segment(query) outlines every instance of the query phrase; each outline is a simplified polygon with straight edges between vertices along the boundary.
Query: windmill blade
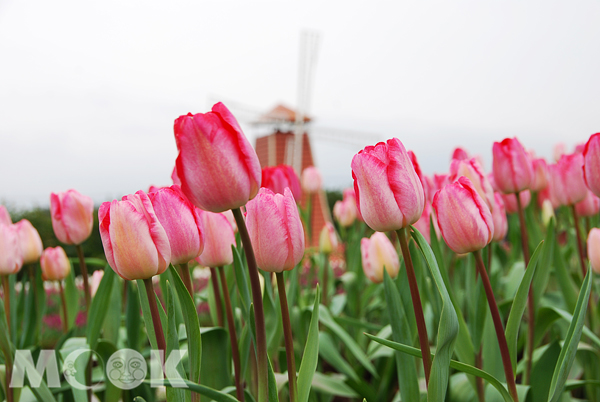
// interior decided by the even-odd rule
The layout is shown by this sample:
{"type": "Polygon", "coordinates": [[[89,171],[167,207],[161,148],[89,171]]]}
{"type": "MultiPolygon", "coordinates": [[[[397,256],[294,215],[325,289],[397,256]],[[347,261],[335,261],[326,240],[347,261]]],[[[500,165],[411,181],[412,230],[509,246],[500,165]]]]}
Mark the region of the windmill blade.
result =
{"type": "Polygon", "coordinates": [[[384,136],[380,134],[365,132],[354,130],[341,129],[330,127],[320,126],[316,126],[311,129],[311,136],[314,140],[334,142],[348,146],[363,148],[367,145],[372,145],[384,140],[384,136]]]}

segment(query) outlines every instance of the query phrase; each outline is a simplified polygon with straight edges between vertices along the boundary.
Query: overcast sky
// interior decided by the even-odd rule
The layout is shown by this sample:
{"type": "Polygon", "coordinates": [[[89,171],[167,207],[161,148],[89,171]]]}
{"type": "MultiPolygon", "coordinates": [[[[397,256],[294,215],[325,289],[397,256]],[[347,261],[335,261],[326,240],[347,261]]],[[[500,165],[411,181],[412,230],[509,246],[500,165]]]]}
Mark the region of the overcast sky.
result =
{"type": "MultiPolygon", "coordinates": [[[[459,145],[483,157],[490,168],[492,142],[517,135],[526,146],[549,158],[554,143],[562,141],[570,148],[600,130],[600,7],[599,1],[433,1],[404,3],[352,2],[157,1],[1,0],[0,11],[0,202],[15,206],[48,205],[50,193],[75,188],[100,203],[149,186],[170,184],[170,175],[177,153],[171,126],[180,114],[204,112],[219,98],[265,111],[280,102],[295,106],[299,34],[305,28],[319,32],[320,43],[310,110],[317,126],[377,134],[382,139],[398,137],[417,154],[425,173],[447,171],[452,148],[459,145]]],[[[360,147],[315,141],[317,163],[324,172],[326,187],[340,188],[351,184],[350,159],[360,147]]]]}

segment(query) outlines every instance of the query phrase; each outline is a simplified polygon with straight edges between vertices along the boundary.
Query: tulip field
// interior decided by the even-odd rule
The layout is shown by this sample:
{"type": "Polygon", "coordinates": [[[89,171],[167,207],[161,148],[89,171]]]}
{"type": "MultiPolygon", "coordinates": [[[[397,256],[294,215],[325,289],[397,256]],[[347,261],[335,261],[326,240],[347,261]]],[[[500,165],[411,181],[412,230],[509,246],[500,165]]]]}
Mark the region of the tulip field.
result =
{"type": "Polygon", "coordinates": [[[232,113],[220,102],[210,112],[183,115],[175,120],[174,134],[178,152],[170,186],[141,190],[94,207],[93,199],[74,190],[50,194],[50,210],[43,212],[52,228],[44,231],[19,214],[0,205],[0,273],[2,280],[0,311],[0,399],[10,402],[167,401],[328,402],[332,401],[533,402],[600,401],[600,132],[570,153],[558,152],[552,162],[538,157],[515,138],[498,139],[491,147],[491,172],[484,172],[482,159],[461,148],[448,149],[449,170],[430,176],[423,174],[416,155],[397,138],[364,146],[347,168],[355,185],[338,193],[329,191],[332,221],[313,228],[314,203],[324,191],[319,171],[312,166],[299,173],[287,165],[263,167],[232,113]],[[100,254],[91,252],[96,241],[100,254]]]}

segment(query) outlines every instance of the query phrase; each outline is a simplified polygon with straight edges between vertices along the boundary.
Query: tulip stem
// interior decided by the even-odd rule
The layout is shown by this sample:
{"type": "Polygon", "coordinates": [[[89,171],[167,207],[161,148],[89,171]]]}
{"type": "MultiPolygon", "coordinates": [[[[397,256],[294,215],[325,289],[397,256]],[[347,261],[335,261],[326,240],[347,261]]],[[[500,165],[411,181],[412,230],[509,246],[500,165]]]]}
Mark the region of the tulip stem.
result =
{"type": "Polygon", "coordinates": [[[585,277],[586,273],[585,253],[584,252],[579,222],[579,218],[575,209],[575,205],[573,205],[572,208],[573,215],[575,228],[577,239],[578,250],[579,254],[582,273],[583,277],[585,277]]]}
{"type": "Polygon", "coordinates": [[[426,381],[428,387],[431,368],[431,355],[429,342],[419,291],[410,253],[408,247],[408,242],[406,234],[407,228],[402,228],[397,230],[398,235],[407,273],[410,290],[414,309],[418,332],[420,347],[422,356],[426,381]]]}
{"type": "MultiPolygon", "coordinates": [[[[476,385],[478,397],[479,402],[485,402],[485,385],[482,377],[476,377],[475,382],[476,380],[476,385]]],[[[479,369],[483,369],[483,357],[482,353],[483,349],[481,344],[479,351],[475,357],[475,367],[479,369]]]]}
{"type": "Polygon", "coordinates": [[[223,320],[223,311],[221,295],[218,283],[217,273],[215,268],[211,267],[210,269],[211,273],[211,282],[213,289],[215,300],[217,319],[217,325],[221,327],[225,326],[224,325],[223,320]]]}
{"type": "MultiPolygon", "coordinates": [[[[532,367],[535,334],[535,305],[533,284],[531,283],[528,294],[528,322],[527,345],[527,356],[524,383],[528,385],[532,367]]],[[[521,203],[520,193],[516,193],[518,212],[521,234],[522,247],[525,265],[526,269],[529,264],[530,258],[528,236],[527,228],[524,215],[523,207],[521,203]]]]}
{"type": "Polygon", "coordinates": [[[87,268],[83,251],[81,245],[76,245],[76,248],[80,264],[80,268],[83,280],[86,308],[86,318],[90,308],[91,300],[91,296],[88,279],[88,275],[87,268]]]}
{"type": "Polygon", "coordinates": [[[296,402],[298,397],[297,390],[296,368],[292,332],[285,286],[285,280],[282,272],[277,272],[276,276],[281,309],[283,327],[284,333],[286,352],[286,356],[288,372],[288,382],[289,386],[290,402],[296,402]]]}
{"type": "Polygon", "coordinates": [[[166,353],[166,344],[163,330],[158,309],[156,295],[152,281],[152,278],[147,278],[143,280],[148,299],[150,310],[156,338],[157,344],[159,351],[166,353]]]}
{"type": "Polygon", "coordinates": [[[263,402],[268,401],[268,361],[265,322],[261,287],[260,285],[259,274],[252,246],[243,215],[240,208],[236,208],[232,210],[244,248],[244,252],[246,257],[251,285],[255,318],[256,340],[256,354],[258,374],[258,402],[263,402]]]}
{"type": "Polygon", "coordinates": [[[9,335],[11,332],[11,327],[10,304],[10,290],[9,279],[8,275],[2,275],[3,296],[4,302],[5,313],[7,322],[7,328],[9,335]]]}
{"type": "Polygon", "coordinates": [[[482,280],[486,294],[498,341],[503,363],[505,375],[509,392],[515,402],[519,402],[517,391],[513,369],[505,335],[504,328],[495,299],[492,288],[481,254],[480,250],[478,250],[473,252],[476,260],[476,265],[482,280]]]}
{"type": "Polygon", "coordinates": [[[188,263],[183,263],[178,265],[180,275],[184,284],[188,291],[195,305],[194,296],[194,290],[192,282],[189,268],[188,263]]]}
{"type": "Polygon", "coordinates": [[[241,402],[244,402],[244,392],[241,380],[241,368],[238,345],[237,337],[234,319],[227,282],[225,275],[224,269],[222,266],[218,268],[221,285],[223,291],[225,303],[226,314],[230,339],[234,368],[236,392],[237,399],[241,402]]]}
{"type": "Polygon", "coordinates": [[[328,282],[329,260],[329,256],[327,253],[323,253],[324,260],[323,265],[323,283],[322,304],[327,307],[327,303],[328,297],[327,299],[328,291],[328,282]]]}
{"type": "Polygon", "coordinates": [[[68,321],[67,307],[66,300],[64,290],[64,288],[62,284],[62,281],[58,281],[59,287],[59,291],[61,300],[63,316],[63,332],[67,334],[69,328],[68,321]]]}

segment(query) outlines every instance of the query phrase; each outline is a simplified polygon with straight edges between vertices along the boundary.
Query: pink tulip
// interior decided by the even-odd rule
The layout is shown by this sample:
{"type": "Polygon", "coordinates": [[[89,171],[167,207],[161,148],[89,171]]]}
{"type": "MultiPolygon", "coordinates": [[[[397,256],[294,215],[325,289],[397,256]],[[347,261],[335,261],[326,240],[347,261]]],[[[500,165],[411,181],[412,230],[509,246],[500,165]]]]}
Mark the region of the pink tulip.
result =
{"type": "MultiPolygon", "coordinates": [[[[493,241],[500,242],[506,237],[508,229],[508,224],[505,206],[503,199],[501,194],[496,192],[494,195],[495,199],[494,205],[494,209],[491,211],[493,220],[494,228],[493,241]]],[[[520,194],[521,196],[526,192],[520,194]]],[[[516,197],[513,193],[512,196],[516,197]]]]}
{"type": "Polygon", "coordinates": [[[468,160],[469,158],[468,154],[463,148],[459,147],[458,147],[454,149],[452,156],[452,160],[468,160]]]}
{"type": "Polygon", "coordinates": [[[450,183],[449,176],[451,175],[447,174],[434,174],[433,176],[434,190],[432,197],[432,201],[433,199],[433,195],[438,191],[442,189],[445,185],[450,183]]]}
{"type": "Polygon", "coordinates": [[[532,191],[538,192],[542,190],[547,187],[548,181],[548,170],[546,162],[542,157],[537,159],[533,159],[532,164],[534,173],[533,180],[530,190],[532,191]]]}
{"type": "Polygon", "coordinates": [[[394,247],[391,242],[385,234],[380,232],[376,232],[369,238],[363,238],[361,241],[361,249],[363,270],[366,276],[374,283],[382,283],[384,276],[384,267],[391,278],[395,278],[398,273],[400,264],[398,255],[394,247]]]}
{"type": "Polygon", "coordinates": [[[343,201],[349,203],[353,205],[356,212],[356,216],[359,221],[364,222],[364,220],[357,207],[356,194],[353,187],[351,187],[343,190],[343,201]]]}
{"type": "Polygon", "coordinates": [[[600,212],[600,199],[594,194],[590,191],[588,191],[587,196],[581,201],[575,204],[575,208],[577,216],[582,217],[588,217],[596,215],[600,212]]]}
{"type": "Polygon", "coordinates": [[[414,222],[414,227],[423,235],[428,243],[430,243],[430,224],[432,208],[428,201],[424,206],[423,212],[419,220],[415,224],[414,222]]]}
{"type": "Polygon", "coordinates": [[[593,270],[596,274],[600,274],[600,228],[594,228],[590,230],[588,237],[587,242],[588,257],[591,264],[593,270]]]}
{"type": "Polygon", "coordinates": [[[313,194],[321,190],[322,186],[322,177],[320,172],[317,168],[313,166],[309,166],[303,170],[301,177],[301,186],[304,191],[309,194],[313,194]]]}
{"type": "Polygon", "coordinates": [[[124,196],[122,201],[104,202],[99,209],[100,233],[106,257],[111,268],[123,278],[128,280],[147,279],[164,272],[171,261],[171,250],[167,234],[157,217],[148,195],[141,190],[134,194],[124,196]]]}
{"type": "Polygon", "coordinates": [[[450,168],[450,176],[449,178],[450,182],[455,181],[458,177],[463,176],[467,177],[471,182],[478,193],[486,203],[491,210],[493,210],[494,202],[494,191],[484,172],[482,167],[476,159],[473,158],[468,160],[463,159],[463,160],[454,159],[451,163],[450,168]]]}
{"type": "Polygon", "coordinates": [[[563,143],[556,143],[553,149],[553,153],[554,161],[557,162],[562,156],[562,155],[566,154],[566,145],[563,143]]]}
{"type": "Polygon", "coordinates": [[[301,190],[300,181],[293,168],[288,165],[280,165],[276,166],[262,168],[262,187],[268,188],[275,193],[283,194],[285,188],[289,187],[296,200],[301,200],[301,190]]]}
{"type": "Polygon", "coordinates": [[[394,138],[385,143],[381,142],[374,146],[368,146],[353,157],[351,164],[358,209],[368,226],[377,231],[395,230],[406,227],[418,221],[423,211],[425,199],[423,186],[403,145],[398,139],[394,138]]]}
{"type": "Polygon", "coordinates": [[[337,221],[342,227],[348,227],[353,224],[357,217],[356,208],[356,203],[351,199],[346,200],[338,200],[334,205],[333,209],[333,213],[334,217],[337,221]]]}
{"type": "Polygon", "coordinates": [[[246,223],[256,257],[258,267],[268,272],[280,272],[294,268],[303,258],[305,247],[304,230],[294,198],[290,190],[286,189],[283,195],[274,193],[268,189],[261,188],[257,197],[246,205],[246,223]]]}
{"type": "Polygon", "coordinates": [[[236,119],[222,103],[216,103],[211,112],[179,117],[175,122],[174,129],[176,142],[179,153],[176,162],[176,170],[180,180],[183,192],[190,201],[199,208],[213,212],[219,212],[240,207],[256,196],[261,183],[261,169],[257,155],[244,135],[236,119]]]}
{"type": "Polygon", "coordinates": [[[578,153],[577,154],[563,155],[557,163],[549,166],[549,179],[554,190],[554,195],[560,205],[573,205],[581,201],[586,197],[588,190],[583,177],[583,168],[584,158],[582,154],[578,153]]]}
{"type": "Polygon", "coordinates": [[[238,229],[236,221],[232,211],[230,210],[228,210],[221,213],[228,219],[228,220],[234,232],[234,234],[238,232],[238,229]]]}
{"type": "Polygon", "coordinates": [[[584,161],[584,169],[583,167],[585,181],[589,189],[596,195],[600,197],[600,133],[596,133],[591,136],[585,146],[583,151],[584,161]]]}
{"type": "Polygon", "coordinates": [[[319,242],[319,250],[323,253],[328,254],[336,250],[339,244],[337,234],[333,225],[331,222],[326,222],[322,229],[320,233],[319,242]]]}
{"type": "Polygon", "coordinates": [[[0,224],[0,275],[8,275],[13,274],[19,271],[23,264],[23,256],[21,250],[21,246],[16,226],[14,225],[4,225],[0,224]]]}
{"type": "Polygon", "coordinates": [[[52,225],[56,236],[61,243],[72,245],[78,245],[84,242],[91,234],[93,226],[93,217],[94,207],[93,200],[89,197],[81,194],[73,189],[60,193],[51,193],[50,203],[51,209],[52,225]]]}
{"type": "Polygon", "coordinates": [[[42,241],[38,232],[28,220],[24,219],[16,223],[15,226],[20,244],[20,248],[22,255],[23,264],[30,264],[38,261],[42,253],[43,249],[42,241]]]}
{"type": "Polygon", "coordinates": [[[541,208],[545,200],[547,200],[552,204],[553,209],[557,209],[560,205],[555,195],[555,191],[552,182],[549,178],[549,171],[548,173],[548,179],[547,186],[542,190],[538,192],[538,198],[537,196],[538,206],[541,208]]]}
{"type": "Polygon", "coordinates": [[[204,245],[204,238],[198,214],[196,209],[184,195],[179,186],[175,185],[169,187],[164,187],[155,192],[148,194],[150,200],[157,218],[166,232],[169,242],[171,250],[171,263],[175,265],[187,263],[197,257],[202,252],[204,245]]]}
{"type": "Polygon", "coordinates": [[[150,185],[150,186],[147,193],[148,194],[156,192],[162,188],[164,187],[160,186],[150,185]]]}
{"type": "Polygon", "coordinates": [[[177,185],[181,187],[181,181],[177,172],[177,165],[174,166],[171,176],[172,181],[174,185],[177,185]]]}
{"type": "Polygon", "coordinates": [[[60,281],[66,278],[69,274],[71,270],[71,264],[63,248],[59,246],[53,248],[49,247],[44,250],[40,258],[40,264],[42,272],[42,278],[46,281],[60,281]]]}
{"type": "Polygon", "coordinates": [[[428,187],[426,179],[422,172],[415,153],[409,149],[408,154],[410,159],[412,163],[416,173],[420,181],[423,188],[425,199],[429,199],[431,197],[428,193],[428,187]]]}
{"type": "Polygon", "coordinates": [[[529,156],[519,141],[515,138],[505,138],[501,143],[495,142],[493,145],[493,172],[495,184],[502,193],[515,193],[530,188],[533,180],[533,168],[531,160],[529,156]]]}
{"type": "Polygon", "coordinates": [[[580,144],[576,144],[575,148],[574,153],[583,153],[583,152],[585,148],[586,143],[578,143],[580,144]]]}
{"type": "MultiPolygon", "coordinates": [[[[501,197],[504,203],[505,209],[507,214],[513,214],[518,213],[518,207],[516,194],[501,194],[501,197]]],[[[528,189],[524,191],[520,192],[519,196],[521,203],[522,208],[526,208],[529,204],[531,200],[531,193],[528,189]]]]}
{"type": "Polygon", "coordinates": [[[101,281],[104,275],[104,270],[98,270],[94,271],[90,278],[90,292],[92,297],[94,297],[97,291],[101,281]]]}
{"type": "Polygon", "coordinates": [[[460,177],[454,183],[447,185],[435,195],[433,203],[441,233],[449,247],[458,254],[462,254],[482,249],[492,240],[494,229],[493,219],[489,208],[477,192],[469,179],[465,177],[460,177]]]}
{"type": "Polygon", "coordinates": [[[235,236],[231,225],[226,216],[220,213],[215,213],[199,210],[200,224],[203,229],[205,236],[204,251],[195,260],[202,266],[215,268],[231,264],[233,260],[232,246],[236,244],[235,236]]]}
{"type": "Polygon", "coordinates": [[[6,208],[2,205],[0,205],[0,225],[10,225],[12,224],[12,220],[6,208]]]}

